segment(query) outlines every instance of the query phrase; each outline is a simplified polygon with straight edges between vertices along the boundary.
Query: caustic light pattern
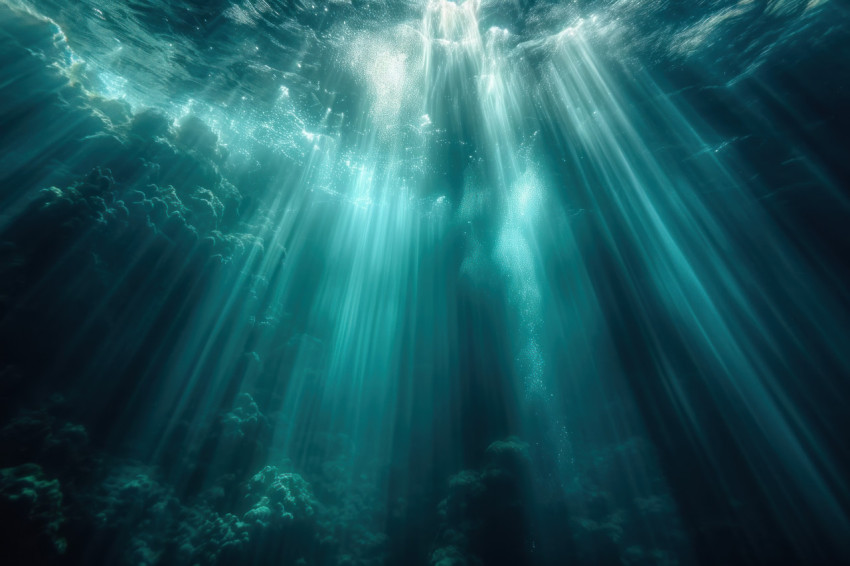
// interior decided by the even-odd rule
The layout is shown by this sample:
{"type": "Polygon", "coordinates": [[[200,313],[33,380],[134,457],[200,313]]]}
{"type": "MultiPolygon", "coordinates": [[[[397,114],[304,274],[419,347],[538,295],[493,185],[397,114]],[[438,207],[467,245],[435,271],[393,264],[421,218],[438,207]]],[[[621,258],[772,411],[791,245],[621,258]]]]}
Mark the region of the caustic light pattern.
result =
{"type": "Polygon", "coordinates": [[[464,0],[0,0],[0,550],[4,564],[392,566],[830,564],[850,563],[850,348],[850,160],[850,11],[835,0],[464,0]]]}

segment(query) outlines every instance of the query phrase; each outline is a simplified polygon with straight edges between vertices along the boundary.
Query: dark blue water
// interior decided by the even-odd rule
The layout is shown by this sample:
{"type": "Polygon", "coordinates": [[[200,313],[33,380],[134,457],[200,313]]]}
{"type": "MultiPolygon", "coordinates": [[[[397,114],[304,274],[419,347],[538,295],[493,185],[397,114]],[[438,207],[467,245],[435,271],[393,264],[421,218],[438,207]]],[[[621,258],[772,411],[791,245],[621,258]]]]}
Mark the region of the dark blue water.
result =
{"type": "Polygon", "coordinates": [[[850,564],[850,292],[850,11],[836,0],[642,0],[292,1],[270,0],[1,0],[0,5],[0,554],[3,564],[422,566],[850,564]]]}

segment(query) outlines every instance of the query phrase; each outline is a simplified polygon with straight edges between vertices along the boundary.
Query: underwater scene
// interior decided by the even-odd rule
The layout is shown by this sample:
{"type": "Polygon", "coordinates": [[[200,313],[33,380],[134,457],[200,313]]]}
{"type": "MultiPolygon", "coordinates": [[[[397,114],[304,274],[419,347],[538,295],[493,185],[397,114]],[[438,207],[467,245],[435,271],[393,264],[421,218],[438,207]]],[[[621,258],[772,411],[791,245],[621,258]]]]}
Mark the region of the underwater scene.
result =
{"type": "Polygon", "coordinates": [[[214,566],[473,566],[850,564],[850,5],[834,0],[0,0],[0,563],[5,565],[214,566]]]}

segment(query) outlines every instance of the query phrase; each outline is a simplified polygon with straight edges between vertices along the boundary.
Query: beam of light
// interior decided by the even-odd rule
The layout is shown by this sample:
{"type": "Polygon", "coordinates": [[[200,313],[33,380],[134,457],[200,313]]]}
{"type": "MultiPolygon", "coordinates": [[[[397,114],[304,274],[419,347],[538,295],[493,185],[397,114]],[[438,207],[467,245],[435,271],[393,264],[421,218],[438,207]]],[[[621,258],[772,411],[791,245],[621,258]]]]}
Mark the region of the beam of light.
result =
{"type": "MultiPolygon", "coordinates": [[[[641,330],[647,334],[672,405],[679,408],[681,423],[714,466],[718,483],[734,472],[720,464],[722,448],[709,441],[710,423],[695,410],[696,405],[716,404],[751,469],[772,497],[788,538],[804,549],[812,532],[804,517],[819,515],[823,521],[817,527],[831,533],[837,543],[848,525],[848,517],[838,502],[846,498],[826,447],[815,441],[816,435],[795,407],[806,404],[780,376],[795,355],[807,356],[805,334],[814,333],[820,343],[827,344],[830,361],[809,358],[807,365],[816,376],[835,363],[847,367],[837,322],[828,312],[816,280],[805,276],[804,264],[752,197],[748,198],[740,180],[713,156],[706,159],[700,171],[729,193],[722,209],[709,202],[672,163],[657,160],[643,141],[641,132],[653,131],[648,119],[631,112],[579,27],[573,27],[556,37],[551,59],[543,72],[544,119],[552,121],[579,166],[575,182],[586,186],[607,233],[605,237],[626,276],[626,284],[639,300],[641,318],[650,322],[660,304],[688,354],[700,365],[695,376],[687,376],[661,331],[648,323],[641,330]],[[699,378],[711,398],[695,397],[687,381],[699,378]],[[777,292],[761,295],[771,284],[780,286],[777,292]],[[752,271],[755,264],[764,272],[752,271]]],[[[646,76],[637,75],[640,87],[650,92],[657,105],[650,111],[696,153],[703,144],[678,110],[646,76]]]]}

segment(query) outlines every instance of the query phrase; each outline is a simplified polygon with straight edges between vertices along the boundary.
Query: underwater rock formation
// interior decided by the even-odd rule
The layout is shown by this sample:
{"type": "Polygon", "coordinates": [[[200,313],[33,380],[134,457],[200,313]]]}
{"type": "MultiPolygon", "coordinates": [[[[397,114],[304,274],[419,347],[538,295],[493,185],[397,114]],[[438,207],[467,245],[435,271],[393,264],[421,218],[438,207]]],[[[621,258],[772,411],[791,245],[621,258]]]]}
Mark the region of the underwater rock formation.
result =
{"type": "Polygon", "coordinates": [[[448,483],[448,496],[438,504],[441,523],[439,539],[441,545],[431,553],[431,565],[452,566],[504,563],[522,564],[528,562],[532,542],[527,529],[529,484],[529,445],[514,437],[493,442],[485,451],[486,464],[480,470],[464,470],[452,476],[448,483]]]}
{"type": "Polygon", "coordinates": [[[0,538],[5,558],[13,563],[39,562],[55,560],[66,551],[67,541],[61,536],[65,520],[63,509],[63,496],[59,480],[48,478],[38,464],[23,464],[17,467],[0,469],[0,512],[4,518],[4,526],[0,538]]]}

